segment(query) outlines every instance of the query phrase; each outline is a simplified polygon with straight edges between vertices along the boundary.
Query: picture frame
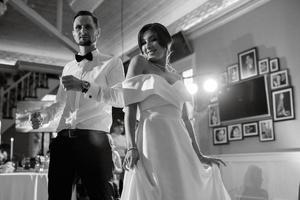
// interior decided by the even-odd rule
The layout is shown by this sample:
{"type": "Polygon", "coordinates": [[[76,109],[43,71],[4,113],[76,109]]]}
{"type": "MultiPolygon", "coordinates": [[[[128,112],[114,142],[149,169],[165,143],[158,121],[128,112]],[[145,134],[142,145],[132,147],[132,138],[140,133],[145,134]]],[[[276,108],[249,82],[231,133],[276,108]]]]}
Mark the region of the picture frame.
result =
{"type": "Polygon", "coordinates": [[[221,123],[219,112],[219,107],[218,103],[213,103],[208,106],[209,122],[209,127],[212,127],[219,126],[221,123]]]}
{"type": "Polygon", "coordinates": [[[230,83],[238,82],[240,79],[239,75],[239,71],[238,64],[233,64],[235,65],[231,65],[227,67],[228,81],[230,83]]]}
{"type": "Polygon", "coordinates": [[[272,90],[278,89],[289,86],[289,81],[288,70],[286,69],[284,70],[283,70],[271,73],[270,76],[270,85],[272,90]]]}
{"type": "Polygon", "coordinates": [[[258,65],[258,69],[260,76],[261,74],[265,74],[269,73],[270,69],[269,71],[269,58],[265,58],[260,60],[259,60],[258,65]]]}
{"type": "Polygon", "coordinates": [[[254,136],[258,136],[258,123],[256,122],[252,122],[248,123],[245,123],[242,125],[243,129],[243,136],[245,137],[254,136]]]}
{"type": "Polygon", "coordinates": [[[275,91],[272,92],[273,108],[273,120],[276,121],[280,121],[294,119],[295,117],[294,108],[294,104],[293,89],[290,87],[291,88],[287,88],[275,91]]]}
{"type": "Polygon", "coordinates": [[[275,139],[275,137],[273,125],[273,120],[271,119],[265,119],[267,120],[263,120],[259,121],[259,140],[263,142],[268,141],[274,141],[275,139]]]}
{"type": "Polygon", "coordinates": [[[280,67],[280,62],[278,57],[277,57],[270,59],[269,65],[270,69],[270,72],[274,72],[279,71],[280,67]]]}
{"type": "Polygon", "coordinates": [[[241,140],[243,139],[242,124],[234,124],[232,125],[228,125],[228,140],[231,141],[241,140]]]}
{"type": "Polygon", "coordinates": [[[214,128],[213,131],[213,143],[214,145],[227,144],[228,142],[228,136],[226,127],[217,127],[219,128],[214,128]]]}
{"type": "Polygon", "coordinates": [[[257,58],[257,49],[258,48],[254,47],[252,48],[240,53],[238,53],[239,66],[240,72],[240,78],[241,80],[256,76],[257,74],[258,76],[257,58]]]}
{"type": "Polygon", "coordinates": [[[210,99],[210,103],[212,104],[218,102],[218,98],[217,94],[213,94],[210,99]]]}

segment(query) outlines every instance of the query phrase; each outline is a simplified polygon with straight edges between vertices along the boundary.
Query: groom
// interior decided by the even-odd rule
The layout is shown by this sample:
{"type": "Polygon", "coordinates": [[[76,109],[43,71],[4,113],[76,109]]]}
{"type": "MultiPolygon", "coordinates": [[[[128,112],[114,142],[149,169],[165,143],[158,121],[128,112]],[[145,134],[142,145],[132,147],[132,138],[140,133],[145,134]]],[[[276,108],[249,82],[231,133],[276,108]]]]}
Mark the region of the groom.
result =
{"type": "Polygon", "coordinates": [[[113,200],[112,178],[113,178],[112,172],[113,168],[112,153],[107,134],[112,123],[112,106],[107,104],[98,102],[88,98],[84,98],[84,94],[89,90],[91,85],[100,85],[106,87],[110,87],[125,79],[122,62],[119,58],[114,57],[101,53],[96,47],[96,42],[100,35],[100,31],[97,18],[91,13],[87,11],[79,11],[75,16],[73,20],[73,35],[74,39],[79,46],[79,54],[75,55],[75,60],[71,61],[63,68],[62,79],[56,98],[56,102],[50,106],[31,115],[32,126],[36,129],[47,123],[57,117],[56,114],[61,108],[63,111],[57,130],[57,137],[51,142],[50,146],[49,185],[48,183],[49,200],[70,200],[73,186],[75,178],[79,176],[87,191],[90,200],[113,200]],[[67,91],[66,88],[71,85],[75,86],[80,91],[67,91]],[[81,80],[78,82],[70,82],[70,79],[76,79],[81,80]]]}

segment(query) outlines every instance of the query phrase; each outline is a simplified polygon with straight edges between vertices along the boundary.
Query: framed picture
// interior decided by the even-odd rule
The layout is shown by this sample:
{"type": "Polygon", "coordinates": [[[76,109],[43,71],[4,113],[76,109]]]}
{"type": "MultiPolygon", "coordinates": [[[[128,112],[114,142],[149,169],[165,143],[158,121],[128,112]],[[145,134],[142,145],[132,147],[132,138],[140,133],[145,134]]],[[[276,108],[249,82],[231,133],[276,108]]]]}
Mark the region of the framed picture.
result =
{"type": "Polygon", "coordinates": [[[269,58],[265,58],[260,60],[259,60],[258,64],[259,74],[264,74],[269,73],[269,58]]]}
{"type": "Polygon", "coordinates": [[[215,94],[213,94],[210,99],[210,103],[213,103],[211,104],[218,102],[218,98],[217,93],[215,94]]]}
{"type": "Polygon", "coordinates": [[[228,81],[229,83],[233,83],[238,81],[240,80],[239,77],[239,69],[237,64],[233,65],[232,65],[227,68],[228,77],[228,81]]]}
{"type": "Polygon", "coordinates": [[[279,121],[293,119],[295,118],[294,111],[293,91],[292,88],[288,88],[284,89],[275,91],[272,92],[273,106],[273,116],[274,121],[279,121]]]}
{"type": "Polygon", "coordinates": [[[244,123],[243,126],[243,133],[244,137],[253,136],[257,136],[258,134],[258,126],[257,122],[253,122],[249,123],[244,123]]]}
{"type": "Polygon", "coordinates": [[[279,71],[272,73],[271,72],[270,78],[271,84],[271,88],[272,90],[281,88],[286,87],[289,85],[288,71],[287,69],[285,70],[279,71]]]}
{"type": "Polygon", "coordinates": [[[219,107],[218,103],[213,103],[215,104],[211,104],[208,106],[209,110],[208,108],[209,112],[209,126],[212,127],[217,126],[221,124],[220,121],[219,111],[219,107]]]}
{"type": "Polygon", "coordinates": [[[224,144],[228,143],[228,138],[227,131],[226,127],[217,127],[219,128],[214,128],[213,131],[213,144],[217,145],[220,144],[224,144]]]}
{"type": "Polygon", "coordinates": [[[255,47],[240,53],[238,55],[239,62],[240,76],[241,79],[245,79],[258,75],[257,64],[257,48],[255,47]]]}
{"type": "Polygon", "coordinates": [[[273,123],[272,119],[269,119],[265,120],[259,121],[259,137],[260,141],[271,141],[275,140],[274,130],[273,127],[273,123]]]}
{"type": "Polygon", "coordinates": [[[232,125],[228,125],[228,137],[229,141],[240,140],[244,139],[243,138],[242,129],[242,125],[240,124],[236,124],[232,125]]]}
{"type": "Polygon", "coordinates": [[[275,57],[277,58],[272,58],[269,63],[270,63],[270,71],[273,72],[278,71],[280,66],[279,59],[280,58],[275,57]]]}

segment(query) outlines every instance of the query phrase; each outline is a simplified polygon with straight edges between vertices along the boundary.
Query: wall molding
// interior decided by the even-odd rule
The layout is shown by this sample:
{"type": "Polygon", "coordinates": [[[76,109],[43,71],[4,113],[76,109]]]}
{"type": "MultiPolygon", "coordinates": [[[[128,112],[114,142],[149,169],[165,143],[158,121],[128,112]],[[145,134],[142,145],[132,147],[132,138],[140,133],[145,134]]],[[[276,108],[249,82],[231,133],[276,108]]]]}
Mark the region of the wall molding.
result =
{"type": "Polygon", "coordinates": [[[212,157],[217,157],[222,159],[227,162],[274,162],[281,161],[279,162],[286,161],[297,161],[297,159],[300,163],[300,149],[296,151],[284,152],[275,152],[255,153],[235,154],[229,154],[215,155],[212,157]]]}

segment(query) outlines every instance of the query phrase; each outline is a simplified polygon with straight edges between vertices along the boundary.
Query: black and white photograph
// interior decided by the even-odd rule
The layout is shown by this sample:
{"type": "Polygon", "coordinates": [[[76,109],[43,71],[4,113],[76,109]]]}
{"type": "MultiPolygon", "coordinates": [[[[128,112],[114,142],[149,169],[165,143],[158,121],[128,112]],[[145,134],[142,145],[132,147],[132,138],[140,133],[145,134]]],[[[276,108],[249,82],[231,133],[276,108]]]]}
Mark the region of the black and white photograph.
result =
{"type": "Polygon", "coordinates": [[[214,127],[219,125],[221,124],[220,119],[219,111],[219,107],[218,103],[213,103],[208,106],[209,118],[209,125],[210,127],[214,127]]]}
{"type": "Polygon", "coordinates": [[[243,133],[244,137],[255,136],[259,135],[258,134],[258,123],[256,122],[252,122],[250,123],[245,123],[242,125],[243,129],[243,133]]]}
{"type": "Polygon", "coordinates": [[[265,141],[271,141],[275,140],[275,137],[273,125],[273,120],[271,119],[266,119],[268,120],[263,120],[259,121],[259,137],[260,141],[264,142],[265,141]]]}
{"type": "Polygon", "coordinates": [[[0,0],[0,200],[214,200],[300,200],[300,116],[300,0],[89,0],[0,0]]]}
{"type": "Polygon", "coordinates": [[[228,81],[229,83],[233,83],[238,81],[240,80],[239,75],[239,69],[237,64],[229,66],[227,68],[228,77],[228,81]]]}
{"type": "Polygon", "coordinates": [[[269,66],[270,64],[270,72],[274,72],[279,70],[280,68],[280,63],[279,58],[275,57],[277,58],[274,58],[270,59],[269,66]]]}
{"type": "Polygon", "coordinates": [[[265,58],[260,60],[259,60],[258,64],[259,74],[265,74],[269,73],[270,69],[269,71],[269,58],[265,58]]]}
{"type": "Polygon", "coordinates": [[[275,91],[272,92],[273,105],[274,121],[278,121],[294,119],[295,118],[294,109],[293,89],[291,88],[285,88],[287,89],[283,89],[275,91]]]}
{"type": "Polygon", "coordinates": [[[238,53],[239,65],[240,73],[240,77],[242,80],[245,79],[258,75],[257,59],[258,55],[257,48],[255,47],[240,53],[238,53]]]}
{"type": "Polygon", "coordinates": [[[229,141],[241,140],[243,139],[242,124],[234,124],[232,125],[228,125],[228,137],[229,141]]]}
{"type": "Polygon", "coordinates": [[[271,73],[270,78],[271,83],[270,83],[272,91],[273,90],[278,89],[289,86],[289,79],[288,70],[286,69],[287,70],[283,70],[271,73]]]}
{"type": "Polygon", "coordinates": [[[227,131],[226,127],[217,127],[219,128],[214,128],[213,131],[213,142],[215,145],[220,144],[227,144],[228,142],[228,138],[227,131]]]}

